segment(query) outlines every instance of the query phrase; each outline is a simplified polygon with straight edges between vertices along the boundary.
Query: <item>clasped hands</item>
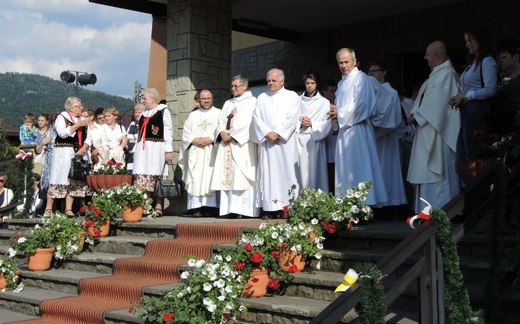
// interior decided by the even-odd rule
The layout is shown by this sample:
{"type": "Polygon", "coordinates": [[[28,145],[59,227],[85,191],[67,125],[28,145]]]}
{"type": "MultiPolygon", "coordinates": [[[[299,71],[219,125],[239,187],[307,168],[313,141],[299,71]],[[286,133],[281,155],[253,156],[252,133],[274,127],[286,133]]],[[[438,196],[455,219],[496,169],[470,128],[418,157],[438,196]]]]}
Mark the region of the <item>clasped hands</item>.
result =
{"type": "Polygon", "coordinates": [[[196,146],[196,147],[203,148],[213,143],[212,139],[208,137],[196,137],[192,142],[192,144],[196,146]]]}
{"type": "Polygon", "coordinates": [[[222,131],[220,134],[222,140],[226,145],[230,143],[233,139],[231,136],[229,131],[222,131]]]}
{"type": "Polygon", "coordinates": [[[268,142],[275,144],[278,140],[279,136],[276,132],[272,131],[270,131],[265,137],[268,142]]]}
{"type": "Polygon", "coordinates": [[[465,99],[465,95],[462,93],[460,92],[456,95],[451,97],[449,101],[449,104],[453,107],[459,107],[466,101],[465,99]]]}

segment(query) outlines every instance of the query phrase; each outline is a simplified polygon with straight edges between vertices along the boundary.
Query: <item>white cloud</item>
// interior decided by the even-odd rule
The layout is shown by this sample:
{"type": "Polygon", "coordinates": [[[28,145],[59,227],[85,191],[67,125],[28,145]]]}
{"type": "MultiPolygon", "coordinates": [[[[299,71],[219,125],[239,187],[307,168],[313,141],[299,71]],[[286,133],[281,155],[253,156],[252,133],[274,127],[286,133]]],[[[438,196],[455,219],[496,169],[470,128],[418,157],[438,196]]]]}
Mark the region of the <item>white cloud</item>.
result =
{"type": "Polygon", "coordinates": [[[101,91],[116,95],[133,96],[135,79],[146,85],[151,29],[151,16],[130,11],[91,3],[86,0],[3,0],[3,9],[0,13],[0,43],[0,72],[21,72],[36,73],[58,79],[61,71],[66,70],[95,73],[99,79],[95,86],[88,86],[88,89],[101,91]]]}

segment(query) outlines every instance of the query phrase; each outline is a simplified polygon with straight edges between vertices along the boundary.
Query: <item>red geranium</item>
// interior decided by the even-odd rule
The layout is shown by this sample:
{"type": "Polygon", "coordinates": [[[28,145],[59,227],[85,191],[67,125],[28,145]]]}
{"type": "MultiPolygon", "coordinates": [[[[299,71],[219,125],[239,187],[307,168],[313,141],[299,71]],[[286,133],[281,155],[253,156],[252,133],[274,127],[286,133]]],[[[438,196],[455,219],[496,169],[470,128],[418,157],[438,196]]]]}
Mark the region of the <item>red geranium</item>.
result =
{"type": "Polygon", "coordinates": [[[84,206],[81,206],[80,211],[80,213],[85,213],[86,211],[86,206],[82,205],[84,206]]]}
{"type": "Polygon", "coordinates": [[[245,267],[245,263],[241,262],[238,262],[240,263],[237,263],[234,265],[234,269],[240,270],[244,268],[245,267]]]}
{"type": "Polygon", "coordinates": [[[259,278],[255,277],[254,277],[251,279],[252,283],[257,283],[259,280],[259,278]]]}
{"type": "Polygon", "coordinates": [[[324,230],[331,234],[335,233],[337,229],[337,224],[334,222],[333,221],[330,225],[327,221],[324,221],[322,224],[324,230]]]}
{"type": "Polygon", "coordinates": [[[279,259],[280,256],[279,251],[273,251],[270,253],[275,259],[279,259]]]}
{"type": "Polygon", "coordinates": [[[295,273],[299,272],[298,267],[296,265],[292,265],[288,267],[288,272],[291,273],[295,273]]]}
{"type": "Polygon", "coordinates": [[[255,252],[251,255],[250,260],[254,263],[261,263],[264,258],[263,254],[260,252],[255,252]]]}
{"type": "Polygon", "coordinates": [[[90,206],[90,210],[93,211],[95,211],[97,208],[95,204],[91,204],[90,206]]]}
{"type": "Polygon", "coordinates": [[[176,317],[176,316],[174,313],[173,315],[169,313],[164,313],[163,315],[163,319],[167,322],[172,322],[170,321],[176,317]]]}
{"type": "Polygon", "coordinates": [[[245,243],[243,247],[245,251],[251,252],[253,250],[253,246],[251,244],[247,243],[246,244],[245,243]]]}
{"type": "Polygon", "coordinates": [[[285,205],[283,208],[283,214],[284,218],[288,218],[289,217],[289,213],[290,207],[289,205],[285,205]]]}
{"type": "Polygon", "coordinates": [[[85,227],[93,227],[95,224],[95,222],[91,221],[85,221],[84,224],[85,227]]]}
{"type": "Polygon", "coordinates": [[[95,211],[95,213],[98,217],[99,216],[103,214],[103,211],[98,209],[98,210],[95,211]]]}
{"type": "Polygon", "coordinates": [[[280,280],[278,279],[269,279],[268,282],[268,287],[273,290],[276,290],[280,288],[280,280]]]}

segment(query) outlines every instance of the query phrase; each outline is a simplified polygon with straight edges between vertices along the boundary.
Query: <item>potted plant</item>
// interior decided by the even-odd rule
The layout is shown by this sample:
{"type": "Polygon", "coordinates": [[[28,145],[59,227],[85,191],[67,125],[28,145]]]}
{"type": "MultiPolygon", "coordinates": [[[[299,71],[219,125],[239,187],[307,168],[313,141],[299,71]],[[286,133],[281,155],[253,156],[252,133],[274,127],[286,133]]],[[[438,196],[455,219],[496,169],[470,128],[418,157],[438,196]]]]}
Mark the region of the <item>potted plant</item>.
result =
{"type": "Polygon", "coordinates": [[[169,323],[224,323],[231,318],[235,318],[237,312],[244,312],[248,309],[239,299],[244,283],[244,279],[240,271],[234,268],[230,258],[217,255],[209,261],[190,259],[187,264],[193,268],[181,274],[182,282],[163,296],[159,297],[141,299],[139,303],[130,307],[130,312],[135,312],[139,318],[144,319],[144,324],[169,323]]]}
{"type": "Polygon", "coordinates": [[[24,253],[27,257],[28,269],[34,271],[44,271],[50,269],[58,235],[51,227],[47,227],[36,224],[33,228],[22,234],[15,234],[11,240],[11,247],[17,252],[24,253]]]}
{"type": "Polygon", "coordinates": [[[128,184],[123,184],[115,187],[101,190],[100,194],[109,198],[116,204],[123,207],[121,215],[124,222],[137,222],[141,220],[143,213],[146,213],[152,216],[156,215],[152,209],[152,199],[148,197],[147,193],[144,189],[140,189],[135,186],[128,184]]]}
{"type": "Polygon", "coordinates": [[[124,207],[117,202],[109,193],[107,188],[103,188],[99,193],[92,196],[92,201],[86,205],[83,205],[80,209],[80,213],[85,214],[85,220],[84,224],[88,231],[92,237],[105,237],[109,235],[110,225],[121,213],[124,207]]]}
{"type": "Polygon", "coordinates": [[[308,257],[314,257],[320,261],[322,254],[324,237],[316,233],[315,229],[316,221],[315,224],[301,222],[295,223],[270,223],[266,222],[261,224],[258,230],[253,233],[253,240],[262,241],[278,252],[276,256],[277,262],[281,270],[293,273],[302,271],[306,266],[308,257]]]}
{"type": "Polygon", "coordinates": [[[132,182],[132,176],[125,167],[123,163],[117,162],[113,159],[106,162],[106,164],[96,165],[92,171],[91,175],[87,176],[87,183],[92,190],[99,192],[101,188],[110,188],[124,183],[131,184],[132,182]]]}
{"type": "Polygon", "coordinates": [[[320,190],[309,188],[302,189],[296,198],[295,187],[291,188],[291,198],[288,205],[284,208],[284,213],[288,219],[288,223],[299,224],[299,223],[312,224],[315,228],[316,233],[319,237],[325,232],[332,234],[341,229],[349,229],[361,219],[367,221],[373,217],[371,208],[365,205],[369,190],[371,186],[371,182],[360,182],[357,187],[347,188],[341,197],[326,193],[320,190]]]}
{"type": "Polygon", "coordinates": [[[85,225],[76,219],[67,217],[69,216],[58,212],[52,214],[49,216],[42,218],[42,226],[51,228],[51,230],[56,232],[57,234],[55,246],[56,249],[54,255],[58,260],[66,260],[72,255],[81,253],[83,250],[85,242],[92,244],[93,242],[91,235],[89,234],[85,225]]]}
{"type": "Polygon", "coordinates": [[[248,297],[259,297],[263,296],[270,290],[274,292],[279,288],[281,282],[290,281],[292,278],[281,271],[277,261],[279,254],[277,245],[278,241],[268,236],[262,235],[265,234],[256,230],[255,231],[242,233],[237,245],[236,250],[222,250],[222,255],[233,264],[234,269],[238,270],[242,277],[246,279],[243,292],[243,296],[248,297]]]}
{"type": "Polygon", "coordinates": [[[0,257],[0,291],[5,289],[6,290],[13,290],[17,288],[18,284],[19,273],[20,271],[17,266],[14,257],[16,255],[16,251],[12,248],[10,248],[8,253],[0,257]]]}

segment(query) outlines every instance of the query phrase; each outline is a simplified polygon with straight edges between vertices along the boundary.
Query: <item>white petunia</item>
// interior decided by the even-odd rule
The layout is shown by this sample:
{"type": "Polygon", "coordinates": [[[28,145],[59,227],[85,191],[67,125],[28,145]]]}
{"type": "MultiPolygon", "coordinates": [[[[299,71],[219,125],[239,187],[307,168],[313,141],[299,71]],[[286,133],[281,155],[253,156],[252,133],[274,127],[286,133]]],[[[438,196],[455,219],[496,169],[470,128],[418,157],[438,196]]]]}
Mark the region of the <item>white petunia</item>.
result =
{"type": "Polygon", "coordinates": [[[207,292],[211,290],[212,290],[212,285],[209,283],[204,283],[203,286],[203,290],[207,292]]]}
{"type": "Polygon", "coordinates": [[[189,277],[189,272],[187,271],[185,271],[181,273],[181,278],[185,280],[186,279],[189,277]]]}

